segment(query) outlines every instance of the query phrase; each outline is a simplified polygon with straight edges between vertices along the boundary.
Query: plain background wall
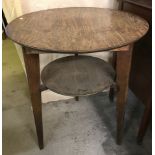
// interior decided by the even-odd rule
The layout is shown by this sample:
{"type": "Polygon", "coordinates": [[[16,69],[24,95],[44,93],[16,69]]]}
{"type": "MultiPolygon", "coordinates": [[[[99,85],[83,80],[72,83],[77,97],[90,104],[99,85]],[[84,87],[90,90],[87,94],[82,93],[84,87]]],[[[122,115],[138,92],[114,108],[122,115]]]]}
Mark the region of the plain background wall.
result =
{"type": "MultiPolygon", "coordinates": [[[[3,0],[3,10],[7,19],[8,23],[10,22],[17,17],[18,17],[24,14],[36,11],[49,9],[53,8],[70,7],[92,7],[111,8],[116,9],[118,8],[118,4],[117,0],[3,0]]],[[[40,56],[40,66],[41,70],[45,65],[51,61],[60,57],[65,56],[62,54],[43,54],[41,55],[40,56]]],[[[59,95],[47,90],[42,93],[42,98],[43,102],[48,102],[48,101],[61,99],[68,98],[61,95],[59,95]]],[[[103,52],[99,53],[91,54],[91,55],[99,57],[107,61],[109,60],[110,54],[108,53],[101,53],[103,52]]],[[[18,54],[23,66],[24,70],[25,70],[22,52],[21,48],[19,45],[15,44],[17,49],[18,54]]]]}

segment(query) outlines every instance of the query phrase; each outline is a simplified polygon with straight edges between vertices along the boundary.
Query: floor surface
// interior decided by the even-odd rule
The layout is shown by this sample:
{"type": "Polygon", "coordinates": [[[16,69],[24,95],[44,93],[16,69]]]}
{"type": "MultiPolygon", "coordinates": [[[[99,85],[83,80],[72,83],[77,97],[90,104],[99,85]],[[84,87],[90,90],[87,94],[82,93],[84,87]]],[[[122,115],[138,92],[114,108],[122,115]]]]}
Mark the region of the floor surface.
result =
{"type": "Polygon", "coordinates": [[[118,146],[115,142],[116,125],[115,102],[109,102],[108,93],[101,93],[91,96],[85,97],[81,97],[78,102],[73,99],[62,100],[56,101],[52,101],[43,105],[44,140],[45,146],[43,150],[39,150],[36,135],[30,99],[29,96],[26,78],[14,46],[11,41],[5,40],[3,43],[3,155],[152,155],[151,140],[151,125],[147,132],[142,145],[136,145],[136,135],[144,107],[139,102],[130,91],[126,109],[124,139],[122,145],[118,146]]]}

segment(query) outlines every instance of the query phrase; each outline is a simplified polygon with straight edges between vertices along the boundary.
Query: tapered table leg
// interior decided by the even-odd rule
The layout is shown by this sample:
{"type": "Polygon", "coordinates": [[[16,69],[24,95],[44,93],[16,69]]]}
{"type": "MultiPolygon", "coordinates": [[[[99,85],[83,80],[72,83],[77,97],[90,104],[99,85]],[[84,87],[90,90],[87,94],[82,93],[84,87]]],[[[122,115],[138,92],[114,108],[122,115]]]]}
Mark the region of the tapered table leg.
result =
{"type": "Polygon", "coordinates": [[[116,82],[118,86],[118,90],[119,89],[117,93],[116,103],[117,123],[117,144],[121,144],[122,140],[124,126],[124,122],[125,106],[127,98],[128,90],[128,85],[130,69],[131,66],[132,52],[133,45],[130,45],[127,51],[125,51],[117,52],[116,69],[116,82]]]}
{"type": "Polygon", "coordinates": [[[23,47],[23,52],[25,64],[27,75],[28,82],[29,88],[31,99],[33,111],[35,123],[38,139],[39,148],[42,149],[43,147],[43,132],[42,115],[42,108],[41,99],[40,82],[40,73],[39,58],[39,54],[26,54],[27,50],[31,50],[30,49],[23,47]]]}

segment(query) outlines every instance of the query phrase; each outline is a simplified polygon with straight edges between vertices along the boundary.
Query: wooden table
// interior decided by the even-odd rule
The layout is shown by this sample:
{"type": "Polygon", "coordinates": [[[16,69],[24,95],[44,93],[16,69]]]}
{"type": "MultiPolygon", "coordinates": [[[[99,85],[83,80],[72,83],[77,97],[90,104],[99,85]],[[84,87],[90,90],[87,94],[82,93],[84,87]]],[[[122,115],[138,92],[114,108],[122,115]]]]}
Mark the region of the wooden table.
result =
{"type": "MultiPolygon", "coordinates": [[[[117,95],[117,99],[116,103],[117,109],[117,143],[120,144],[122,140],[123,127],[125,107],[128,89],[128,84],[131,61],[132,57],[132,53],[133,43],[145,35],[149,27],[147,22],[143,19],[133,14],[128,13],[115,10],[106,9],[100,8],[81,8],[64,8],[54,9],[36,12],[24,15],[18,18],[13,21],[7,26],[6,30],[8,37],[18,44],[22,45],[28,81],[31,97],[33,110],[40,149],[44,148],[43,147],[43,133],[42,116],[41,91],[43,90],[40,83],[39,54],[48,53],[67,53],[76,55],[80,54],[98,52],[112,51],[116,52],[117,56],[116,64],[116,82],[119,88],[117,95]]],[[[94,62],[94,59],[91,61],[94,62]]]]}

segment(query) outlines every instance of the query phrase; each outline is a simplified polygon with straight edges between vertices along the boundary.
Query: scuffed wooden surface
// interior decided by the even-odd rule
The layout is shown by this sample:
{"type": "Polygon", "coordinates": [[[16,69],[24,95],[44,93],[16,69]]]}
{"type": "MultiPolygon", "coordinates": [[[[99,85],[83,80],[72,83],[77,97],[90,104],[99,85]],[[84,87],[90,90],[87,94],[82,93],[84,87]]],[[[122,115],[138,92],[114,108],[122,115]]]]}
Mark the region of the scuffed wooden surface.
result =
{"type": "Polygon", "coordinates": [[[48,52],[55,52],[74,53],[78,52],[81,53],[101,51],[109,50],[123,46],[131,43],[141,38],[147,31],[149,26],[147,22],[141,18],[135,15],[115,10],[105,9],[101,8],[85,7],[83,8],[64,8],[54,9],[36,12],[24,15],[16,19],[8,25],[6,30],[9,37],[14,41],[20,44],[34,49],[41,50],[48,52]]]}
{"type": "Polygon", "coordinates": [[[48,64],[43,70],[41,76],[41,78],[45,86],[51,90],[59,94],[71,96],[77,96],[94,94],[108,88],[114,83],[113,81],[115,74],[115,73],[111,65],[110,65],[101,59],[89,56],[70,56],[62,58],[61,58],[54,61],[48,64]]]}

